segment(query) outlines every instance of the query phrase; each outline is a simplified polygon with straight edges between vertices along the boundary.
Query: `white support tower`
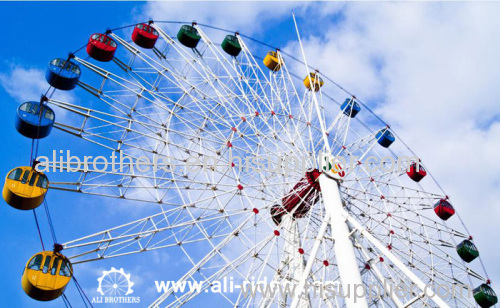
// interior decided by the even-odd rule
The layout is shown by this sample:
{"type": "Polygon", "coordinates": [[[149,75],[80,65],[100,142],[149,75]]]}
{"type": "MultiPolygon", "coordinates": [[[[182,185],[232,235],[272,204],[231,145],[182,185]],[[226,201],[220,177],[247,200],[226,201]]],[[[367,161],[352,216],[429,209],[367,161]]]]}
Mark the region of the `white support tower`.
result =
{"type": "MultiPolygon", "coordinates": [[[[338,268],[343,292],[347,292],[347,290],[351,289],[352,296],[356,287],[363,285],[359,268],[357,262],[352,241],[351,242],[350,233],[345,216],[342,215],[343,210],[342,205],[342,199],[340,193],[338,182],[322,173],[319,179],[326,213],[330,216],[330,223],[332,235],[335,241],[334,248],[338,268]]],[[[360,308],[369,307],[365,297],[347,296],[345,299],[348,308],[360,308]]]]}

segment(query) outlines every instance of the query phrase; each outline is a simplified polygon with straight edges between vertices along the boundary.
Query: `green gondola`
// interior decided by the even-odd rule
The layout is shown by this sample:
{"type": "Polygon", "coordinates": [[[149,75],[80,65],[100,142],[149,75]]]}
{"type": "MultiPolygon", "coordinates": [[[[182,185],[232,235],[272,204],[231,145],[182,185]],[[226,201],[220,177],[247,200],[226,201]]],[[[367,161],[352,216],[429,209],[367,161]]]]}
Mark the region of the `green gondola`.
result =
{"type": "Polygon", "coordinates": [[[473,290],[473,295],[475,300],[479,306],[483,308],[487,308],[492,306],[496,304],[498,301],[497,297],[495,293],[491,287],[487,284],[481,284],[481,285],[473,290]]]}
{"type": "Polygon", "coordinates": [[[183,25],[180,29],[177,35],[177,38],[180,43],[187,47],[192,48],[196,48],[196,47],[199,42],[201,38],[201,37],[198,33],[197,29],[192,26],[188,25],[183,25]]]}
{"type": "Polygon", "coordinates": [[[242,49],[237,37],[232,35],[227,35],[221,45],[222,49],[227,53],[232,56],[236,57],[240,53],[242,49]]]}
{"type": "Polygon", "coordinates": [[[475,245],[469,240],[464,240],[456,247],[458,255],[462,258],[461,259],[468,263],[472,261],[478,257],[479,256],[479,252],[475,245]]]}

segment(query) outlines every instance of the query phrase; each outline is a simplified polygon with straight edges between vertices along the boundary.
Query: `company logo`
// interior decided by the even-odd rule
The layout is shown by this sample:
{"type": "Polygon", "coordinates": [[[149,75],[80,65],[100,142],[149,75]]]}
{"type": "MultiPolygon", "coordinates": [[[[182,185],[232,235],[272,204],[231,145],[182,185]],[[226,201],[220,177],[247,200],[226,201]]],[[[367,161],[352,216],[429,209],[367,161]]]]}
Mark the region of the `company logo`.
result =
{"type": "Polygon", "coordinates": [[[92,303],[100,304],[101,303],[113,303],[128,304],[126,303],[135,304],[140,303],[140,297],[128,296],[134,292],[132,288],[134,284],[131,280],[131,275],[126,273],[121,267],[119,270],[113,267],[108,271],[103,271],[102,276],[97,279],[98,285],[97,292],[102,296],[94,297],[92,299],[92,303]]]}
{"type": "Polygon", "coordinates": [[[320,154],[319,159],[319,163],[322,170],[330,177],[339,180],[344,178],[346,174],[344,169],[342,165],[331,155],[322,153],[324,154],[320,154]]]}

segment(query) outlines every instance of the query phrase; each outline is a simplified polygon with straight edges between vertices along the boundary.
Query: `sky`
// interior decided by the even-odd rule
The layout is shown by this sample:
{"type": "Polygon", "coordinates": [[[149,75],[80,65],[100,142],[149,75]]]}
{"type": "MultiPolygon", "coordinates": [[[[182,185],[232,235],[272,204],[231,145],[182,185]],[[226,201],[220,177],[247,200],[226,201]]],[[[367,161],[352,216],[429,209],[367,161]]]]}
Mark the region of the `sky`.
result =
{"type": "MultiPolygon", "coordinates": [[[[328,3],[280,2],[248,2],[240,3],[218,2],[201,3],[77,2],[50,2],[22,3],[0,2],[0,14],[7,31],[3,31],[0,52],[0,99],[5,107],[0,123],[5,145],[1,153],[0,174],[5,174],[15,166],[27,164],[30,142],[14,130],[14,115],[18,104],[26,100],[36,100],[47,87],[43,76],[46,63],[55,56],[65,56],[70,50],[82,46],[90,34],[148,19],[193,21],[236,30],[299,55],[291,13],[297,14],[308,62],[358,96],[388,123],[422,159],[454,203],[474,237],[494,287],[500,279],[499,250],[495,239],[500,230],[500,160],[500,106],[499,102],[500,55],[500,3],[444,2],[405,3],[375,2],[328,3]]],[[[33,307],[33,301],[26,296],[19,285],[23,265],[30,256],[40,249],[31,213],[21,213],[4,204],[0,209],[0,234],[4,247],[0,260],[6,265],[0,283],[0,301],[7,307],[33,307]]],[[[96,295],[97,281],[103,270],[122,267],[132,274],[136,292],[144,303],[149,303],[159,295],[151,287],[152,281],[176,274],[175,269],[151,271],[151,266],[157,268],[174,261],[175,257],[163,252],[152,252],[139,258],[129,257],[108,260],[79,267],[78,279],[89,296],[96,295]]],[[[125,221],[126,217],[102,206],[103,199],[57,192],[49,196],[55,228],[63,231],[59,236],[66,240],[82,234],[75,230],[86,229],[90,223],[113,225],[125,221]],[[79,215],[89,211],[95,214],[95,222],[78,220],[79,215]]],[[[56,148],[69,141],[67,136],[55,131],[46,141],[56,148]]],[[[68,298],[77,303],[78,296],[72,284],[67,290],[68,298]]],[[[58,94],[61,100],[79,101],[71,92],[58,94]]],[[[64,307],[61,299],[39,307],[64,307]]],[[[132,206],[123,204],[124,212],[132,206]]]]}

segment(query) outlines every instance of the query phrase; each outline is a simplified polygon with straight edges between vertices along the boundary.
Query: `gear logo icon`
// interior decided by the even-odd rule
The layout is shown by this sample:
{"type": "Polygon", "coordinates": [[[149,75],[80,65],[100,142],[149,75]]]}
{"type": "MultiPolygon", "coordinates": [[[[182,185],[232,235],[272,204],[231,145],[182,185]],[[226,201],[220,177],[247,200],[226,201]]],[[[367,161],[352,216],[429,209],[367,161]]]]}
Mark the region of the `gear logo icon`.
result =
{"type": "Polygon", "coordinates": [[[108,271],[103,271],[103,275],[98,279],[99,285],[97,291],[103,296],[126,296],[133,293],[132,287],[134,283],[130,281],[130,274],[126,274],[121,267],[119,271],[113,267],[108,271]]]}

